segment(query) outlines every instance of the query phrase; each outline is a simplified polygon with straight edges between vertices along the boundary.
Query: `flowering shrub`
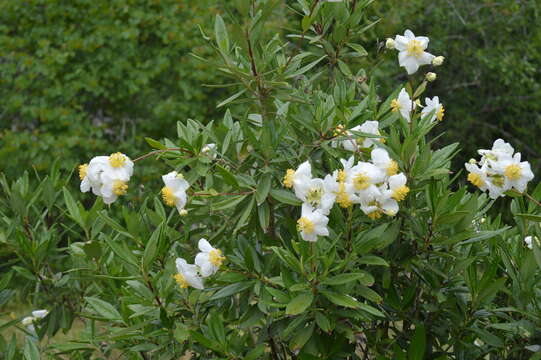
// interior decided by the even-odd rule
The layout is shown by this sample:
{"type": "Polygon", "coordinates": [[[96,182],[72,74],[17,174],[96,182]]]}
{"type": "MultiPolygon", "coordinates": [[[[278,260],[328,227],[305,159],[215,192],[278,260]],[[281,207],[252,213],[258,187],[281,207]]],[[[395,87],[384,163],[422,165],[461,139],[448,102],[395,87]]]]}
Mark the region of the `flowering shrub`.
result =
{"type": "Polygon", "coordinates": [[[367,29],[376,24],[363,16],[370,1],[298,1],[292,9],[299,18],[300,29],[289,35],[290,43],[276,35],[266,42],[266,21],[275,15],[275,1],[239,3],[237,25],[228,25],[218,14],[213,34],[202,33],[223,61],[211,66],[233,80],[228,85],[239,89],[218,105],[228,108],[220,121],[187,120],[177,123],[176,133],[161,140],[146,139],[155,150],[139,157],[118,152],[94,158],[79,167],[80,189],[84,194],[84,204],[75,200],[70,187],[54,168],[37,189],[29,189],[27,175],[11,185],[3,179],[2,219],[7,229],[0,234],[11,267],[0,283],[3,301],[32,295],[34,304],[49,311],[31,321],[16,318],[3,324],[0,328],[16,327],[27,335],[21,348],[15,340],[2,339],[0,347],[8,356],[90,358],[177,359],[439,359],[527,358],[538,350],[540,255],[539,202],[541,186],[528,193],[527,185],[534,175],[511,146],[498,139],[492,150],[481,150],[482,160],[466,164],[468,181],[490,194],[465,189],[463,173],[450,168],[458,143],[433,151],[430,131],[444,120],[444,108],[437,96],[421,98],[436,78],[422,72],[444,64],[443,58],[427,53],[428,37],[415,37],[410,30],[386,42],[387,55],[406,69],[410,80],[388,96],[381,96],[368,68],[354,72],[355,60],[368,54],[360,43],[367,29]],[[141,185],[137,171],[155,159],[162,163],[164,188],[141,185]],[[511,195],[512,227],[499,216],[488,216],[496,197],[511,195]],[[59,330],[69,331],[76,317],[85,328],[67,341],[52,341],[59,330]],[[139,191],[145,198],[138,209],[123,195],[139,191]]]}

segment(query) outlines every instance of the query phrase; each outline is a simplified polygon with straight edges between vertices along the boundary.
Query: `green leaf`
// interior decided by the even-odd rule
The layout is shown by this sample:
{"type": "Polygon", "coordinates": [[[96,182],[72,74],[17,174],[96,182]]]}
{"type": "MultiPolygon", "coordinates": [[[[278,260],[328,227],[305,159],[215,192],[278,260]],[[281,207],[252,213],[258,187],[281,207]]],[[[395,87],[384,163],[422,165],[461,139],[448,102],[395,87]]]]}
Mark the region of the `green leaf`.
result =
{"type": "Polygon", "coordinates": [[[217,14],[215,20],[215,31],[216,41],[219,48],[221,50],[226,54],[229,50],[229,39],[226,27],[224,22],[222,18],[219,14],[217,14]]]}
{"type": "Polygon", "coordinates": [[[226,99],[221,102],[217,105],[217,109],[218,108],[222,107],[230,103],[239,97],[248,90],[244,89],[238,92],[226,99]]]}
{"type": "Polygon", "coordinates": [[[254,285],[254,281],[244,281],[246,282],[235,283],[227,286],[221,289],[211,296],[209,300],[215,300],[230,296],[245,290],[253,286],[254,285]]]}
{"type": "Polygon", "coordinates": [[[364,280],[365,281],[371,277],[373,283],[373,278],[370,274],[366,272],[360,273],[350,273],[340,274],[326,279],[322,281],[323,284],[330,285],[340,285],[355,281],[359,281],[364,284],[364,280]]]}
{"type": "Polygon", "coordinates": [[[177,322],[173,334],[176,340],[180,343],[182,343],[189,339],[190,333],[187,327],[184,323],[177,322]]]}
{"type": "Polygon", "coordinates": [[[541,222],[541,215],[537,215],[520,213],[515,215],[522,218],[532,221],[537,222],[541,222]]]}
{"type": "Polygon", "coordinates": [[[280,189],[273,189],[270,191],[270,195],[276,200],[282,203],[298,206],[302,204],[302,203],[294,194],[289,191],[284,190],[280,189]]]}
{"type": "Polygon", "coordinates": [[[27,337],[25,342],[24,349],[23,353],[25,360],[37,360],[41,359],[39,350],[34,340],[29,337],[27,337]]]}
{"type": "Polygon", "coordinates": [[[84,229],[86,230],[86,225],[81,213],[80,209],[69,191],[68,191],[64,186],[63,191],[64,200],[70,216],[79,225],[84,229]]]}
{"type": "Polygon", "coordinates": [[[148,137],[145,137],[145,140],[152,148],[160,150],[164,150],[168,148],[163,144],[158,141],[148,137]]]}
{"type": "Polygon", "coordinates": [[[318,311],[319,312],[315,312],[315,317],[316,323],[320,328],[322,330],[325,332],[330,332],[332,329],[331,324],[328,318],[322,313],[318,311]]]}
{"type": "Polygon", "coordinates": [[[424,325],[417,323],[413,338],[408,350],[408,360],[423,360],[425,351],[426,343],[426,337],[424,325]]]}
{"type": "Polygon", "coordinates": [[[358,56],[364,56],[368,55],[368,53],[361,45],[352,43],[347,43],[347,47],[348,46],[354,50],[360,55],[358,56]]]}
{"type": "Polygon", "coordinates": [[[264,174],[262,178],[257,187],[255,194],[258,206],[259,205],[261,205],[266,199],[269,193],[271,186],[272,176],[269,174],[264,174]]]}
{"type": "Polygon", "coordinates": [[[85,299],[100,316],[106,319],[111,320],[121,320],[122,318],[119,312],[109,303],[103,300],[97,298],[91,297],[85,297],[85,299]]]}
{"type": "Polygon", "coordinates": [[[217,211],[219,211],[227,209],[235,206],[245,199],[247,195],[240,195],[236,196],[230,196],[223,200],[212,204],[211,206],[212,210],[217,211]]]}
{"type": "Polygon", "coordinates": [[[373,265],[385,266],[387,267],[390,265],[382,258],[377,256],[371,255],[367,255],[362,257],[359,261],[360,264],[373,265]]]}
{"type": "Polygon", "coordinates": [[[240,186],[237,180],[233,174],[223,167],[221,165],[217,164],[216,166],[216,170],[218,174],[220,174],[225,182],[226,183],[238,189],[240,186]]]}
{"type": "Polygon", "coordinates": [[[149,269],[149,267],[154,261],[156,259],[158,244],[160,240],[163,227],[162,224],[155,229],[145,247],[143,258],[143,265],[145,269],[149,269]]]}
{"type": "Polygon", "coordinates": [[[341,306],[351,308],[359,308],[359,302],[352,297],[348,295],[329,291],[325,290],[322,290],[321,293],[328,299],[335,304],[341,306]]]}
{"type": "Polygon", "coordinates": [[[301,293],[301,294],[292,299],[288,304],[286,308],[286,314],[291,315],[297,315],[305,311],[312,303],[314,297],[312,293],[301,293]]]}

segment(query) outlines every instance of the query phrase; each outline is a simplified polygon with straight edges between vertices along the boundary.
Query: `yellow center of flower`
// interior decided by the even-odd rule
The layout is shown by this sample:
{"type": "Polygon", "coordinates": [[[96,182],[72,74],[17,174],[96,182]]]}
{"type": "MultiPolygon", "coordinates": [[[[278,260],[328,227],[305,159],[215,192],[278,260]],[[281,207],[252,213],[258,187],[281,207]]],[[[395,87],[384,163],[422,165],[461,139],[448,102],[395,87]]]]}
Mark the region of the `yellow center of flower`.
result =
{"type": "Polygon", "coordinates": [[[395,189],[394,190],[391,196],[391,197],[397,201],[401,201],[405,199],[410,190],[409,187],[405,186],[401,186],[395,189]]]}
{"type": "Polygon", "coordinates": [[[366,215],[371,219],[374,220],[381,218],[383,213],[382,212],[381,210],[376,210],[366,215]]]}
{"type": "Polygon", "coordinates": [[[378,140],[382,143],[386,143],[386,139],[385,138],[381,138],[378,140]]]}
{"type": "Polygon", "coordinates": [[[474,185],[478,187],[482,187],[484,184],[484,182],[479,174],[475,173],[469,173],[467,179],[469,181],[474,185]]]}
{"type": "Polygon", "coordinates": [[[225,258],[222,254],[221,250],[217,249],[214,249],[209,252],[209,259],[210,263],[217,267],[220,267],[225,259],[225,258]]]}
{"type": "Polygon", "coordinates": [[[339,182],[339,187],[336,198],[336,202],[343,208],[347,208],[352,206],[352,202],[349,196],[345,190],[345,185],[343,182],[339,182]]]}
{"type": "Polygon", "coordinates": [[[293,186],[293,182],[295,173],[295,170],[292,169],[288,169],[285,176],[284,175],[283,183],[285,187],[290,188],[293,186]]]}
{"type": "Polygon", "coordinates": [[[78,167],[79,172],[79,176],[80,180],[83,180],[87,175],[88,168],[88,164],[83,164],[78,167]]]}
{"type": "Polygon", "coordinates": [[[516,180],[520,179],[521,175],[521,169],[519,165],[517,164],[512,164],[508,166],[507,166],[504,172],[504,174],[508,179],[512,180],[516,180]]]}
{"type": "Polygon", "coordinates": [[[126,158],[122,153],[118,152],[110,155],[108,160],[109,160],[110,165],[115,168],[121,167],[124,166],[125,162],[126,162],[126,158]]]}
{"type": "Polygon", "coordinates": [[[306,201],[311,205],[315,207],[316,207],[320,204],[322,195],[323,195],[323,190],[322,188],[314,187],[309,190],[307,195],[306,197],[306,201]]]}
{"type": "Polygon", "coordinates": [[[391,160],[388,167],[387,167],[386,171],[388,176],[390,176],[394,175],[398,173],[398,164],[396,161],[392,160],[391,160]]]}
{"type": "Polygon", "coordinates": [[[360,173],[356,175],[353,181],[354,186],[356,190],[363,190],[369,187],[370,185],[370,178],[367,176],[361,173],[360,173]]]}
{"type": "Polygon", "coordinates": [[[308,235],[313,233],[315,229],[315,226],[313,222],[307,218],[305,217],[301,217],[297,222],[299,231],[301,231],[308,235]]]}
{"type": "Polygon", "coordinates": [[[118,196],[124,195],[127,193],[128,185],[126,182],[119,180],[115,180],[113,184],[113,193],[118,196]]]}
{"type": "Polygon", "coordinates": [[[161,192],[162,198],[165,204],[169,206],[175,206],[176,198],[171,188],[170,188],[166,186],[162,188],[161,192]]]}
{"type": "Polygon", "coordinates": [[[438,121],[442,121],[443,119],[445,110],[443,105],[440,105],[439,109],[436,114],[436,117],[438,121]]]}
{"type": "Polygon", "coordinates": [[[346,172],[343,170],[339,170],[337,176],[337,181],[341,183],[345,182],[346,178],[346,172]]]}
{"type": "Polygon", "coordinates": [[[499,187],[503,187],[505,183],[505,180],[503,176],[499,175],[492,175],[491,178],[492,183],[496,186],[499,187]]]}
{"type": "Polygon", "coordinates": [[[399,111],[400,107],[400,105],[398,101],[398,99],[393,99],[391,102],[391,108],[392,112],[396,112],[399,111]]]}
{"type": "Polygon", "coordinates": [[[414,56],[418,58],[421,57],[424,51],[420,41],[413,39],[412,41],[411,39],[407,45],[406,50],[409,56],[414,56]]]}
{"type": "Polygon", "coordinates": [[[189,284],[183,275],[179,273],[178,273],[173,276],[178,285],[182,288],[188,288],[189,286],[189,284]]]}

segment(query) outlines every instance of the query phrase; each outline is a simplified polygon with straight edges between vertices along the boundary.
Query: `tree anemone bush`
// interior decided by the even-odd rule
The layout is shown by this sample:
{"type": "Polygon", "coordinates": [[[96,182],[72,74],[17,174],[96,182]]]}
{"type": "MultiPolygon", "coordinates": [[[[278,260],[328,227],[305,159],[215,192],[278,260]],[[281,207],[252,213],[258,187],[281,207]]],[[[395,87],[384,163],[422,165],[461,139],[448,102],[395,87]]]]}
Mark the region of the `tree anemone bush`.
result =
{"type": "Polygon", "coordinates": [[[218,105],[227,109],[220,121],[187,120],[177,123],[176,132],[161,140],[146,139],[155,150],[141,156],[119,152],[92,158],[78,168],[81,190],[90,207],[75,200],[73,183],[60,175],[57,164],[35,189],[29,186],[28,174],[12,183],[3,178],[1,252],[12,255],[0,280],[1,303],[30,298],[34,312],[2,323],[0,329],[16,328],[25,334],[23,342],[1,336],[0,349],[5,359],[25,358],[238,359],[540,359],[540,252],[541,187],[527,189],[534,174],[511,145],[500,139],[461,169],[450,169],[451,159],[458,153],[458,143],[434,150],[431,130],[445,120],[445,94],[431,94],[428,72],[451,61],[430,53],[429,39],[409,30],[384,42],[387,50],[377,54],[398,63],[410,77],[391,94],[379,94],[369,69],[351,70],[368,52],[361,44],[367,31],[378,22],[365,15],[371,1],[299,0],[289,8],[301,27],[284,38],[267,31],[280,1],[235,2],[230,23],[216,15],[214,30],[201,33],[222,60],[209,66],[229,77],[236,92],[218,105]],[[138,170],[157,160],[162,166],[163,188],[138,187],[138,170]],[[500,196],[511,196],[512,225],[486,214],[500,196]],[[63,341],[53,337],[58,331],[69,332],[77,318],[84,328],[63,341]],[[137,191],[145,198],[138,208],[125,195],[137,191]],[[466,179],[480,190],[467,191],[466,179]]]}

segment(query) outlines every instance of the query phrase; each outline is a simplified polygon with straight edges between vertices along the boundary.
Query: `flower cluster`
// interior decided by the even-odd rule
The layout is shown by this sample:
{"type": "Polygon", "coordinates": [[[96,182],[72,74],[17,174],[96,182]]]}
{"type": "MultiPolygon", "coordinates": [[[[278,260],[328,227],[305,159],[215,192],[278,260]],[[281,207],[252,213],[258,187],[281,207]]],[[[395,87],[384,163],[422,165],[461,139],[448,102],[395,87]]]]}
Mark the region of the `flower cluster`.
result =
{"type": "Polygon", "coordinates": [[[200,251],[195,258],[195,264],[188,264],[186,260],[182,258],[176,258],[176,264],[177,274],[174,275],[175,280],[181,288],[187,288],[191,286],[197,289],[203,289],[204,287],[203,279],[208,277],[216,273],[224,261],[225,258],[220,250],[213,247],[210,244],[206,239],[200,239],[198,245],[200,251]]]}
{"type": "Polygon", "coordinates": [[[390,216],[395,216],[399,209],[398,203],[404,199],[410,190],[406,184],[407,180],[403,173],[398,173],[398,163],[391,159],[387,151],[382,148],[374,148],[371,153],[370,162],[360,161],[355,164],[353,156],[347,160],[341,159],[343,168],[327,175],[323,178],[313,178],[311,170],[311,166],[309,162],[302,163],[297,170],[288,169],[283,181],[285,186],[294,190],[296,197],[303,202],[301,217],[297,222],[301,238],[307,241],[316,241],[318,236],[327,236],[329,232],[327,226],[329,220],[327,216],[334,204],[338,203],[341,207],[348,208],[356,204],[360,204],[361,210],[372,219],[378,219],[384,214],[390,216]]]}
{"type": "Polygon", "coordinates": [[[443,120],[445,110],[444,105],[440,103],[438,95],[432,98],[425,98],[425,106],[423,107],[419,101],[415,102],[411,99],[405,88],[402,88],[397,98],[391,101],[391,110],[394,112],[399,112],[401,116],[409,122],[411,121],[411,113],[418,107],[422,107],[421,114],[422,119],[432,113],[431,122],[436,120],[441,121],[443,120]]]}
{"type": "Polygon", "coordinates": [[[38,321],[44,318],[48,315],[49,311],[47,310],[34,310],[36,311],[32,311],[32,315],[24,318],[21,322],[23,326],[26,326],[27,330],[30,332],[35,334],[35,331],[34,322],[38,321]]]}
{"type": "Polygon", "coordinates": [[[395,39],[388,39],[385,46],[390,49],[395,49],[399,51],[398,57],[400,66],[405,68],[409,75],[416,73],[420,66],[431,64],[435,66],[439,66],[443,63],[444,59],[441,55],[437,57],[425,51],[427,49],[429,42],[429,38],[422,36],[415,36],[412,31],[406,30],[403,36],[401,35],[396,35],[395,39]]]}
{"type": "Polygon", "coordinates": [[[95,195],[103,198],[104,203],[110,204],[117,200],[118,197],[127,193],[128,183],[133,173],[133,162],[124,154],[119,152],[106,156],[98,156],[93,158],[88,164],[79,165],[79,176],[81,180],[80,189],[83,193],[91,190],[95,195]]]}
{"type": "Polygon", "coordinates": [[[504,195],[505,192],[513,189],[521,193],[525,191],[529,181],[533,179],[534,175],[527,161],[521,161],[521,153],[514,153],[513,147],[508,143],[501,139],[496,139],[491,150],[477,150],[481,157],[479,162],[472,158],[465,166],[469,173],[467,179],[474,185],[483,191],[488,191],[491,198],[494,199],[504,195]]]}

